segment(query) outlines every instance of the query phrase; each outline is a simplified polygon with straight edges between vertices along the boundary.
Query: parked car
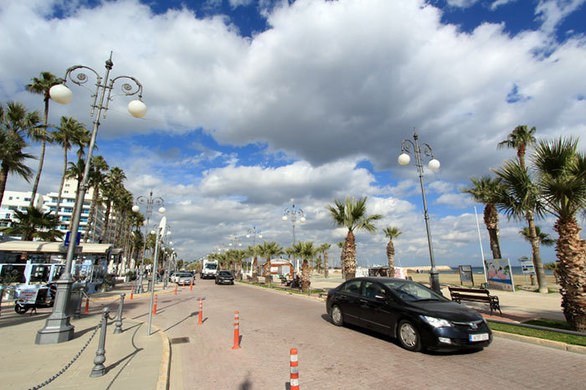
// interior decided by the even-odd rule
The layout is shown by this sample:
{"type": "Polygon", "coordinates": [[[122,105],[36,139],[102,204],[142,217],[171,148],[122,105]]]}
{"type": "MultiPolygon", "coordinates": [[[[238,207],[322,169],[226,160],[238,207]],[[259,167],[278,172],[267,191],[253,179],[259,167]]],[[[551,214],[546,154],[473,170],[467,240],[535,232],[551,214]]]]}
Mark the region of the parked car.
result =
{"type": "Polygon", "coordinates": [[[176,272],[174,276],[174,282],[181,285],[183,284],[187,285],[191,283],[194,283],[194,275],[192,272],[184,271],[179,271],[181,272],[176,272]]]}
{"type": "Polygon", "coordinates": [[[454,302],[426,287],[410,280],[382,277],[361,277],[349,280],[328,292],[326,308],[334,324],[340,326],[346,323],[373,330],[396,338],[402,347],[411,351],[419,351],[423,349],[445,350],[472,349],[480,350],[492,342],[492,333],[483,317],[476,311],[454,302]]]}
{"type": "Polygon", "coordinates": [[[216,284],[234,284],[234,277],[230,271],[224,270],[220,270],[216,276],[215,281],[216,284]]]}

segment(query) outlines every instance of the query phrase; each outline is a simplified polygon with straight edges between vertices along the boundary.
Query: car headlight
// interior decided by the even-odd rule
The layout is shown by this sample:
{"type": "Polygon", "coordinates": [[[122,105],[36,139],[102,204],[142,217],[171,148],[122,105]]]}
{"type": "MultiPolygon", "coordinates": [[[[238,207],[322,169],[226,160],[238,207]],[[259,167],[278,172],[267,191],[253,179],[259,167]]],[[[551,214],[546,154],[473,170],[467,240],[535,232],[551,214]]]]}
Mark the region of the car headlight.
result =
{"type": "Polygon", "coordinates": [[[444,319],[428,316],[421,316],[422,319],[427,323],[433,327],[437,328],[444,327],[451,327],[453,326],[452,322],[444,319]]]}

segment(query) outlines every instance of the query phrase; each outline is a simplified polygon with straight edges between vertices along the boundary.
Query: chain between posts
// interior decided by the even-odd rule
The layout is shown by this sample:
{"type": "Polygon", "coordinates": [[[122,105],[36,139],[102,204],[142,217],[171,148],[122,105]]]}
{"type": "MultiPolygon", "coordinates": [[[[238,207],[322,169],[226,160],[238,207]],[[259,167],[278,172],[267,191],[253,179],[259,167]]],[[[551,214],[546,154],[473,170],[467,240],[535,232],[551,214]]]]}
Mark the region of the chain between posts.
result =
{"type": "Polygon", "coordinates": [[[81,355],[90,343],[101,327],[101,323],[96,326],[96,328],[93,333],[88,340],[81,349],[68,364],[67,364],[56,374],[40,384],[29,389],[30,390],[36,390],[41,388],[51,383],[66,371],[81,355]]]}

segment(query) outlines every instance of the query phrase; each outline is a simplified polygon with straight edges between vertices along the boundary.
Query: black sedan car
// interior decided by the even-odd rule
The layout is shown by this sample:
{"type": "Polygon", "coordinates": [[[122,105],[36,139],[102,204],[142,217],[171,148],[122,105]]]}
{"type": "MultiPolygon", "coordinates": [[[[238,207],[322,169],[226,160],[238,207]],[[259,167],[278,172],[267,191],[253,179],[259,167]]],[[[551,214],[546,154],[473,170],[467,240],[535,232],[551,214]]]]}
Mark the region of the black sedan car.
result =
{"type": "Polygon", "coordinates": [[[222,270],[221,269],[216,276],[215,281],[216,284],[234,284],[234,277],[230,271],[222,270]]]}
{"type": "Polygon", "coordinates": [[[445,350],[472,349],[480,350],[492,342],[492,332],[483,318],[478,312],[460,304],[451,301],[430,289],[412,281],[385,277],[363,277],[349,280],[328,292],[326,308],[334,324],[340,326],[346,323],[370,329],[396,338],[402,347],[411,351],[419,351],[423,349],[445,350]]]}

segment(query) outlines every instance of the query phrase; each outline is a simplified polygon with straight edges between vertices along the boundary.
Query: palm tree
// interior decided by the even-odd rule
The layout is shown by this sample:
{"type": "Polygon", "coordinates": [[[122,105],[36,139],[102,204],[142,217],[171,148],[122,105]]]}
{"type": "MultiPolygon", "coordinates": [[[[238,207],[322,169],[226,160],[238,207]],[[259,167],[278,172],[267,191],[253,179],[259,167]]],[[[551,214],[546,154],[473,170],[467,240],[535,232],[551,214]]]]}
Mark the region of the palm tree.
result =
{"type": "Polygon", "coordinates": [[[542,194],[546,211],[557,217],[554,229],[558,234],[558,238],[556,246],[557,262],[557,273],[560,282],[562,298],[562,306],[566,320],[574,329],[582,332],[586,332],[586,274],[583,269],[586,262],[586,241],[580,238],[580,227],[576,216],[586,208],[586,155],[577,151],[578,140],[571,138],[560,138],[553,141],[540,141],[532,160],[538,172],[538,186],[542,194]]]}
{"type": "Polygon", "coordinates": [[[43,241],[54,241],[58,238],[62,237],[63,233],[56,229],[60,223],[58,217],[48,212],[44,212],[32,206],[28,206],[25,212],[18,210],[14,210],[14,217],[19,221],[13,222],[13,226],[1,229],[7,234],[12,235],[21,235],[23,241],[31,241],[36,238],[37,238],[43,241]]]}
{"type": "Polygon", "coordinates": [[[256,244],[258,245],[252,246],[248,245],[248,253],[251,258],[252,279],[253,283],[257,283],[258,281],[258,268],[257,264],[258,264],[257,256],[259,255],[260,251],[260,245],[256,244]]]}
{"type": "Polygon", "coordinates": [[[324,278],[328,278],[329,270],[328,257],[328,253],[327,251],[331,248],[331,244],[327,243],[324,243],[318,247],[318,251],[322,253],[323,255],[324,276],[324,278]]]}
{"type": "Polygon", "coordinates": [[[395,255],[395,251],[393,242],[393,238],[399,237],[402,233],[398,227],[393,227],[389,226],[385,228],[384,227],[383,231],[385,235],[389,240],[386,247],[387,258],[388,258],[389,271],[388,275],[393,278],[395,274],[394,267],[395,269],[395,260],[394,262],[395,255]]]}
{"type": "Polygon", "coordinates": [[[62,176],[57,200],[55,212],[57,216],[59,212],[62,195],[68,164],[68,152],[74,144],[78,144],[81,140],[85,138],[84,133],[89,133],[84,124],[79,122],[73,118],[69,117],[61,117],[60,126],[56,128],[56,130],[52,132],[52,136],[55,143],[61,145],[64,153],[64,160],[62,176]]]}
{"type": "Polygon", "coordinates": [[[484,176],[480,178],[471,178],[472,186],[467,188],[461,188],[460,191],[472,195],[475,201],[484,205],[484,220],[489,236],[491,250],[494,259],[502,259],[499,238],[499,217],[496,205],[501,192],[500,182],[500,178],[492,178],[488,176],[484,176]]]}
{"type": "Polygon", "coordinates": [[[103,157],[98,155],[92,157],[89,176],[88,184],[93,190],[93,192],[89,216],[87,224],[87,233],[84,242],[87,242],[90,237],[90,230],[91,232],[91,241],[95,240],[96,227],[95,227],[97,220],[96,216],[98,203],[101,202],[101,198],[100,193],[103,181],[105,180],[105,172],[109,170],[109,166],[103,157]]]}
{"type": "Polygon", "coordinates": [[[539,239],[536,232],[535,218],[543,216],[544,211],[543,206],[540,200],[540,193],[537,186],[533,181],[527,170],[522,168],[519,162],[509,161],[501,168],[493,170],[501,180],[501,184],[503,189],[501,198],[496,206],[506,214],[508,218],[519,220],[524,218],[527,222],[529,231],[532,250],[532,258],[536,273],[540,293],[548,294],[547,282],[544,269],[540,254],[539,239]]]}
{"type": "Polygon", "coordinates": [[[303,259],[301,270],[301,275],[300,282],[303,293],[309,291],[310,283],[310,270],[309,261],[313,260],[318,251],[316,247],[314,247],[313,242],[308,241],[304,242],[300,242],[294,245],[295,250],[299,256],[303,259]]]}
{"type": "Polygon", "coordinates": [[[51,142],[52,138],[48,130],[48,118],[50,97],[49,92],[50,88],[55,85],[63,82],[62,78],[57,78],[49,72],[42,72],[39,79],[36,77],[32,78],[32,83],[26,85],[25,87],[29,92],[42,95],[44,103],[44,109],[43,126],[38,127],[29,135],[35,140],[41,142],[41,153],[39,159],[39,165],[32,189],[32,194],[30,206],[33,206],[37,191],[43,166],[47,142],[51,142]]]}
{"type": "Polygon", "coordinates": [[[24,178],[28,181],[33,171],[25,164],[25,160],[34,158],[34,156],[23,152],[23,149],[28,146],[24,140],[24,136],[28,133],[29,130],[37,126],[40,121],[40,115],[35,111],[29,113],[22,104],[13,102],[8,102],[5,109],[0,104],[0,159],[2,162],[0,168],[0,203],[2,202],[3,196],[6,187],[6,183],[9,174],[14,173],[24,178]]]}
{"type": "Polygon", "coordinates": [[[356,271],[356,251],[354,231],[363,229],[371,233],[375,233],[376,229],[373,222],[382,218],[382,215],[376,214],[368,216],[366,213],[366,203],[367,197],[362,197],[357,201],[353,198],[346,197],[345,203],[338,200],[334,200],[334,206],[330,205],[327,206],[334,224],[348,229],[344,247],[342,251],[342,264],[346,280],[354,278],[356,271]]]}
{"type": "MultiPolygon", "coordinates": [[[[535,226],[536,235],[539,240],[540,244],[549,247],[553,246],[556,242],[550,235],[542,231],[540,226],[535,226]]],[[[528,227],[524,227],[518,232],[523,236],[526,241],[531,242],[531,238],[530,231],[528,227]]]]}
{"type": "Polygon", "coordinates": [[[106,199],[106,210],[104,232],[104,239],[108,242],[110,234],[108,229],[110,225],[110,217],[113,205],[119,195],[120,192],[123,187],[123,182],[126,178],[124,171],[118,167],[113,167],[106,175],[106,179],[103,188],[103,194],[106,199]]]}
{"type": "Polygon", "coordinates": [[[270,267],[270,261],[271,257],[279,256],[284,253],[283,248],[276,242],[270,242],[264,241],[259,247],[259,254],[267,259],[264,266],[264,271],[265,283],[272,284],[272,279],[270,267]]]}
{"type": "Polygon", "coordinates": [[[517,155],[521,168],[525,170],[525,156],[527,148],[535,144],[536,140],[534,136],[536,130],[535,126],[530,129],[525,125],[521,125],[523,126],[518,126],[508,135],[507,139],[501,142],[497,145],[497,149],[508,148],[513,148],[517,150],[517,155]]]}

